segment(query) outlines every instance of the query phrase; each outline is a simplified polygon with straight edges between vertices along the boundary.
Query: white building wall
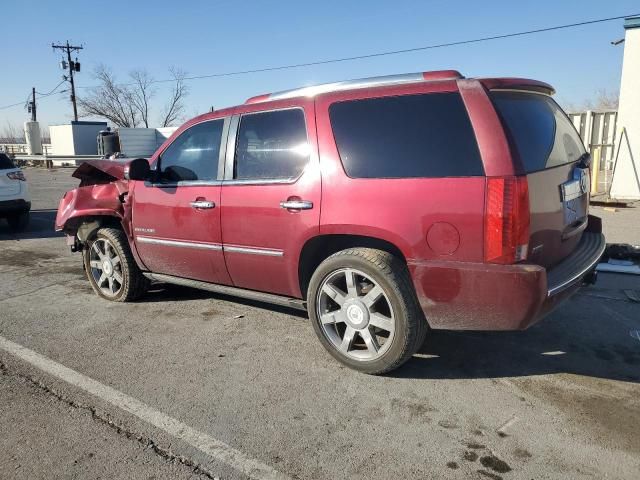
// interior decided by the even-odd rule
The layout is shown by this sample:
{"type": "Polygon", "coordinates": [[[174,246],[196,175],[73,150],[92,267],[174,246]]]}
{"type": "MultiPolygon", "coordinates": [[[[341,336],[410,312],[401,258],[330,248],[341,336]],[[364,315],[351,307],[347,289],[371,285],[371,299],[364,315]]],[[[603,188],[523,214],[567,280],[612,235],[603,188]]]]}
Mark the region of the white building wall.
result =
{"type": "Polygon", "coordinates": [[[616,139],[618,155],[612,181],[611,198],[625,200],[634,199],[640,199],[640,17],[633,17],[625,20],[625,38],[621,85],[620,91],[616,139]]]}
{"type": "Polygon", "coordinates": [[[50,132],[52,149],[48,154],[56,156],[91,155],[97,155],[97,140],[98,132],[106,128],[107,122],[84,122],[80,121],[62,125],[51,125],[49,128],[50,132]]]}
{"type": "Polygon", "coordinates": [[[75,155],[72,126],[69,124],[67,125],[51,125],[49,128],[52,148],[50,154],[58,156],[71,155],[75,155]]]}

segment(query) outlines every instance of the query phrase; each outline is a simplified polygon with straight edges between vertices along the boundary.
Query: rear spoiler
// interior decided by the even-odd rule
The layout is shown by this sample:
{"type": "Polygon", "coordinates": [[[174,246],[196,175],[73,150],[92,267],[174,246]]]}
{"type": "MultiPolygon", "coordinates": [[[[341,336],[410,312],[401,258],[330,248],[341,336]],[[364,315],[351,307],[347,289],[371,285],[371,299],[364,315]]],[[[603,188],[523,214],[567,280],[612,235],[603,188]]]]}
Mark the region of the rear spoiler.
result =
{"type": "Polygon", "coordinates": [[[500,89],[525,90],[533,91],[550,95],[555,94],[555,89],[547,83],[535,80],[522,78],[484,78],[479,80],[487,90],[500,89]]]}

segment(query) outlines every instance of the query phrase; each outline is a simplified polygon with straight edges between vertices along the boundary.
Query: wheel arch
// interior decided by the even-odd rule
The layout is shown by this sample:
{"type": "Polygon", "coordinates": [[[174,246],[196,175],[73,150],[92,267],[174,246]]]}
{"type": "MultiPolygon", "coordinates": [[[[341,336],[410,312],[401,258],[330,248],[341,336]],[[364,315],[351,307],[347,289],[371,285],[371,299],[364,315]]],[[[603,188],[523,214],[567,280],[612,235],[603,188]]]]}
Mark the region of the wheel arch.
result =
{"type": "Polygon", "coordinates": [[[298,275],[300,290],[303,298],[306,297],[308,285],[313,274],[317,267],[327,258],[333,254],[344,249],[361,247],[366,248],[372,248],[388,252],[400,259],[406,265],[406,258],[401,249],[393,243],[387,240],[371,236],[355,234],[341,234],[324,234],[316,236],[308,240],[304,245],[300,253],[298,265],[298,275]]]}
{"type": "Polygon", "coordinates": [[[81,243],[84,243],[92,237],[98,229],[105,227],[118,228],[124,231],[125,230],[123,225],[122,218],[118,215],[112,212],[106,213],[94,213],[90,214],[80,215],[70,218],[65,222],[63,230],[67,235],[75,235],[81,243]]]}

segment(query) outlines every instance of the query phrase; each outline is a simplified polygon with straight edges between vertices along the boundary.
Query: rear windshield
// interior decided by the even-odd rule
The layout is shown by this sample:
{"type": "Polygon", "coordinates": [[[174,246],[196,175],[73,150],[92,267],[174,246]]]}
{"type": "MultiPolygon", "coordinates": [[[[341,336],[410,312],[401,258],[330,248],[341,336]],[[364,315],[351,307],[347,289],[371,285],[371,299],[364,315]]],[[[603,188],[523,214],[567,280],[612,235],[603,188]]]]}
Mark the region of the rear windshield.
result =
{"type": "Polygon", "coordinates": [[[549,96],[535,93],[504,91],[493,91],[491,95],[493,102],[505,128],[510,141],[517,154],[526,173],[529,173],[570,163],[577,161],[585,152],[582,142],[574,127],[562,110],[549,96]]]}
{"type": "Polygon", "coordinates": [[[331,123],[338,150],[347,175],[353,178],[395,178],[477,176],[483,175],[483,166],[472,127],[462,100],[457,92],[398,96],[357,100],[334,103],[329,110],[331,123]]]}
{"type": "Polygon", "coordinates": [[[6,154],[2,153],[0,153],[0,169],[11,169],[15,168],[15,166],[13,162],[6,154]]]}

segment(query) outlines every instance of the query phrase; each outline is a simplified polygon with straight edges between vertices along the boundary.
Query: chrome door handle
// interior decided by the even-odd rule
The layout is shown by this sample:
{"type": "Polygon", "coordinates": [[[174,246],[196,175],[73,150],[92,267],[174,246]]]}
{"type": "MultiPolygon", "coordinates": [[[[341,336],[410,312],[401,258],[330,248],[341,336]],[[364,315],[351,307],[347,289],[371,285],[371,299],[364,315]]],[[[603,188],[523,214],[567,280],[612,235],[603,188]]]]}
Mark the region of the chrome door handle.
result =
{"type": "Polygon", "coordinates": [[[289,200],[280,202],[281,208],[287,209],[304,210],[308,210],[313,208],[313,202],[304,200],[289,200]]]}
{"type": "Polygon", "coordinates": [[[215,203],[211,201],[193,201],[189,203],[192,208],[201,209],[211,209],[215,207],[215,203]]]}

